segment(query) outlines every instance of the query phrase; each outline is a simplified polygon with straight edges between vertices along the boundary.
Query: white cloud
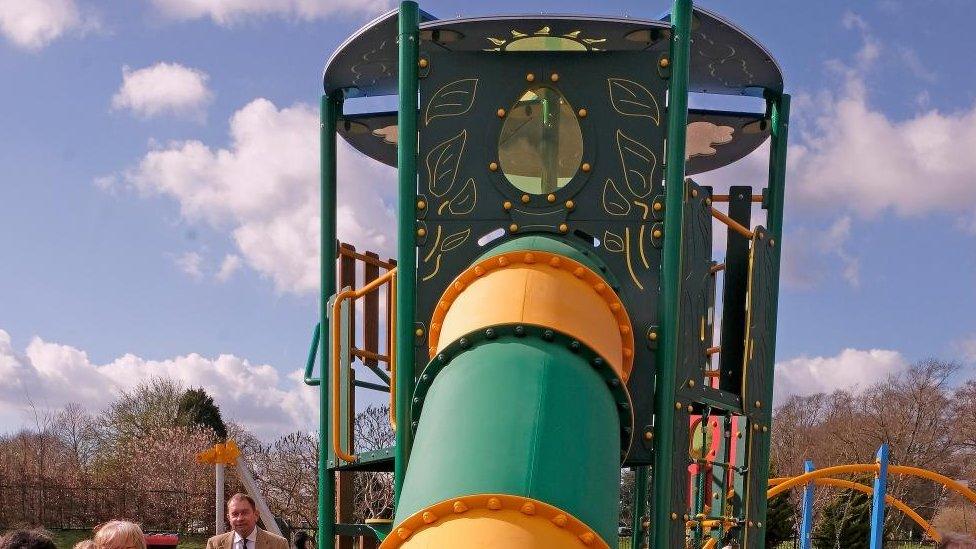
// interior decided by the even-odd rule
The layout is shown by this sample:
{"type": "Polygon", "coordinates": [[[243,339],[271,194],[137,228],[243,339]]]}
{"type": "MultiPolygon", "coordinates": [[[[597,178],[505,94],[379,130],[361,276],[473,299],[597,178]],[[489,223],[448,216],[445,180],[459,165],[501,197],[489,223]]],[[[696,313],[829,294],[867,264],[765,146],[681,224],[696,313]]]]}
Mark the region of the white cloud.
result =
{"type": "Polygon", "coordinates": [[[877,381],[906,370],[909,364],[898,351],[876,349],[862,350],[848,348],[841,351],[838,355],[829,357],[800,357],[776,363],[775,369],[774,401],[780,402],[790,395],[807,395],[823,392],[828,393],[838,390],[857,392],[865,389],[877,381]]]}
{"type": "Polygon", "coordinates": [[[176,19],[192,19],[209,18],[219,25],[230,25],[249,17],[273,15],[302,20],[313,20],[340,13],[377,13],[389,8],[393,4],[388,0],[363,0],[359,1],[337,0],[152,0],[152,4],[164,15],[176,19]]]}
{"type": "Polygon", "coordinates": [[[209,77],[205,72],[175,63],[160,62],[151,66],[135,70],[127,66],[123,67],[123,82],[112,99],[112,108],[118,110],[126,109],[143,118],[149,118],[165,114],[185,115],[202,118],[205,108],[213,100],[213,94],[207,85],[209,77]]]}
{"type": "Polygon", "coordinates": [[[79,402],[93,411],[99,411],[122,391],[132,389],[139,383],[155,377],[168,377],[180,381],[188,387],[203,387],[215,400],[227,420],[240,422],[265,440],[297,429],[314,429],[317,418],[316,391],[301,386],[300,373],[283,376],[273,366],[254,364],[243,358],[228,354],[210,358],[193,353],[164,360],[148,360],[128,353],[106,364],[94,364],[85,352],[70,346],[47,342],[38,337],[33,338],[23,353],[15,353],[8,333],[0,328],[0,415],[5,421],[0,423],[0,429],[16,429],[24,415],[30,411],[29,401],[42,410],[61,407],[69,402],[79,402]]]}
{"type": "MultiPolygon", "coordinates": [[[[150,150],[136,166],[119,175],[120,180],[146,193],[162,195],[176,199],[187,222],[206,223],[216,228],[230,230],[240,255],[248,265],[273,280],[277,290],[298,293],[317,289],[319,280],[319,116],[311,106],[302,104],[280,109],[266,99],[256,99],[235,113],[230,122],[230,147],[217,149],[195,140],[175,142],[150,150]]],[[[339,196],[338,229],[340,239],[390,258],[395,252],[395,183],[393,170],[354,151],[340,140],[338,155],[339,196]]]]}
{"type": "Polygon", "coordinates": [[[73,30],[84,31],[98,26],[94,18],[83,16],[74,0],[5,0],[0,3],[0,34],[16,46],[30,50],[39,50],[67,32],[73,30]]]}
{"type": "Polygon", "coordinates": [[[196,280],[202,279],[203,273],[201,268],[203,260],[203,258],[198,252],[186,252],[174,258],[174,262],[181,271],[196,280]]]}
{"type": "Polygon", "coordinates": [[[233,274],[238,270],[241,265],[241,258],[234,254],[227,254],[224,258],[218,271],[214,276],[219,282],[225,282],[230,279],[233,274]]]}

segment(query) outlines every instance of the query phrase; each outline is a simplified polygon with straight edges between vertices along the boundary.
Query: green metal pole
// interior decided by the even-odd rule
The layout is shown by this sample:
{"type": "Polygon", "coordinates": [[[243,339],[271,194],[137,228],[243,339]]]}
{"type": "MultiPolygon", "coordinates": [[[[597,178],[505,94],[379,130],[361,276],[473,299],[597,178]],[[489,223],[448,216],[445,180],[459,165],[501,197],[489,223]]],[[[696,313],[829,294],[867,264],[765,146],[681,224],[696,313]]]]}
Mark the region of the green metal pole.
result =
{"type": "Polygon", "coordinates": [[[320,192],[321,196],[320,219],[321,248],[320,271],[320,327],[327,327],[319,330],[319,349],[321,370],[320,377],[320,402],[318,473],[318,507],[317,520],[319,549],[333,549],[335,544],[334,532],[335,516],[335,494],[334,477],[328,466],[329,406],[329,357],[330,341],[327,314],[328,299],[335,290],[336,226],[336,127],[342,100],[323,94],[321,102],[320,137],[320,192]]]}
{"type": "Polygon", "coordinates": [[[646,536],[646,532],[643,527],[644,517],[646,510],[648,475],[648,466],[638,466],[635,471],[634,492],[632,511],[633,515],[632,521],[631,544],[632,549],[640,549],[644,543],[646,536]]]}
{"type": "MultiPolygon", "coordinates": [[[[784,209],[787,146],[790,105],[790,95],[782,94],[771,98],[771,143],[768,188],[767,222],[771,236],[775,241],[772,263],[773,271],[770,304],[771,347],[772,352],[765,367],[765,375],[768,381],[766,385],[766,394],[762,395],[763,402],[772,402],[773,396],[774,371],[777,327],[778,301],[782,244],[782,232],[784,209]]],[[[755,486],[766,486],[769,478],[769,448],[770,442],[767,437],[763,444],[759,466],[753,466],[751,473],[760,476],[755,486]]],[[[762,525],[758,527],[756,543],[761,544],[765,538],[767,499],[760,496],[759,509],[762,525]]],[[[771,426],[772,406],[768,406],[763,408],[761,423],[771,426]]]]}
{"type": "Polygon", "coordinates": [[[671,509],[672,475],[676,465],[684,469],[686,464],[674,464],[675,442],[673,434],[676,383],[675,376],[679,339],[679,307],[683,214],[688,85],[692,7],[692,0],[675,0],[672,7],[671,74],[669,89],[667,151],[665,175],[666,206],[664,232],[664,247],[661,282],[661,345],[657,370],[655,398],[655,445],[653,479],[653,548],[658,549],[671,548],[672,528],[679,528],[684,532],[684,523],[671,518],[673,512],[680,518],[686,512],[682,509],[671,509]]]}
{"type": "Polygon", "coordinates": [[[401,1],[399,15],[399,78],[398,143],[398,248],[396,356],[397,360],[396,397],[396,411],[397,419],[394,482],[395,505],[399,498],[406,472],[411,443],[412,419],[410,409],[415,385],[414,342],[416,258],[415,235],[415,219],[418,135],[417,130],[419,39],[419,10],[417,2],[401,1]]]}

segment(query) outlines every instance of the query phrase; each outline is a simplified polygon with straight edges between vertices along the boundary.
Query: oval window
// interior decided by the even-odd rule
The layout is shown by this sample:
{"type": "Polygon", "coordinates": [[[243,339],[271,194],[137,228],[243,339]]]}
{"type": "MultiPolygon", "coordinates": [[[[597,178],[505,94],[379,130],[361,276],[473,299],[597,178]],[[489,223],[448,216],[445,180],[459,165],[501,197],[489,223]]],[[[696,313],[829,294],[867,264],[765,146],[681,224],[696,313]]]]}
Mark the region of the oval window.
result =
{"type": "Polygon", "coordinates": [[[521,191],[532,194],[548,194],[566,185],[580,168],[583,144],[581,129],[574,110],[560,92],[550,87],[538,87],[526,91],[508,113],[504,122],[499,140],[498,157],[503,173],[510,182],[521,191]]]}

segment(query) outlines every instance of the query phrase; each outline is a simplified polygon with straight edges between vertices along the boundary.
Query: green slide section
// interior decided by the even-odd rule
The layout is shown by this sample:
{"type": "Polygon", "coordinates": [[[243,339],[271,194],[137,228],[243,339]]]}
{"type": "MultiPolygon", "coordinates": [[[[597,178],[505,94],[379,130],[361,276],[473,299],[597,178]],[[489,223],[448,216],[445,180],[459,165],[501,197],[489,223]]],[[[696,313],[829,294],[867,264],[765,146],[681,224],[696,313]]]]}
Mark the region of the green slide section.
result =
{"type": "Polygon", "coordinates": [[[584,357],[562,345],[533,337],[501,336],[494,340],[482,341],[454,357],[432,382],[425,399],[394,524],[440,501],[465,495],[495,493],[528,497],[554,505],[580,519],[608,542],[616,541],[619,498],[620,418],[605,380],[589,365],[584,357]]]}

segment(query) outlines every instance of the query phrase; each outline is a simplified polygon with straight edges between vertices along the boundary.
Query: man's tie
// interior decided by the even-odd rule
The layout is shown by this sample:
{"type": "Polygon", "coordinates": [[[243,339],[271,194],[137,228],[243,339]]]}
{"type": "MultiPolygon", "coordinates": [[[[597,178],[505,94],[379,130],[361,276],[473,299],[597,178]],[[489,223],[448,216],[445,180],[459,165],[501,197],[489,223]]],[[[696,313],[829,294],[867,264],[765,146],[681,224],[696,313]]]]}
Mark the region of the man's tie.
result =
{"type": "Polygon", "coordinates": [[[242,549],[248,549],[248,539],[246,538],[242,538],[242,549]]]}

